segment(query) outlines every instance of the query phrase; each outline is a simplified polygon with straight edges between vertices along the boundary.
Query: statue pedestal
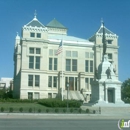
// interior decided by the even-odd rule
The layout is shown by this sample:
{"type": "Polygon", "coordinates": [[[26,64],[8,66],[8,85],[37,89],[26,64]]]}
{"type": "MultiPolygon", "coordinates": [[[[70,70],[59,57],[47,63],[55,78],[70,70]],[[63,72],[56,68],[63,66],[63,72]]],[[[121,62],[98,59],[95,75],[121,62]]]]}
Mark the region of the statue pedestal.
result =
{"type": "Polygon", "coordinates": [[[116,76],[114,72],[113,71],[113,66],[108,60],[108,59],[107,55],[104,55],[103,60],[103,62],[99,65],[98,70],[98,75],[99,79],[98,80],[94,80],[91,84],[91,98],[89,103],[87,104],[90,106],[120,106],[125,105],[123,101],[121,99],[121,86],[122,82],[119,81],[116,76]],[[107,74],[108,68],[110,73],[108,73],[107,74]]]}

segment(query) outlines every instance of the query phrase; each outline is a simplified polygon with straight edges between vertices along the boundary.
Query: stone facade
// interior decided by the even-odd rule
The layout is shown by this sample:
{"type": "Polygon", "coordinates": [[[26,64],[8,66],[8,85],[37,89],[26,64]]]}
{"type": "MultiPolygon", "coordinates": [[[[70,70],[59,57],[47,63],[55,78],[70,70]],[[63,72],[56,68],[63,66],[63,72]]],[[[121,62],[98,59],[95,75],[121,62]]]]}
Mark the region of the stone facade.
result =
{"type": "MultiPolygon", "coordinates": [[[[22,33],[20,37],[17,33],[15,42],[14,59],[14,88],[13,92],[14,98],[27,99],[31,99],[54,98],[60,93],[62,94],[61,90],[63,87],[63,98],[66,98],[66,83],[69,83],[69,88],[70,92],[69,99],[85,99],[86,101],[90,101],[91,90],[91,86],[90,82],[92,82],[95,74],[95,69],[99,66],[97,66],[101,60],[102,52],[102,24],[99,29],[89,40],[67,35],[67,28],[65,27],[55,19],[45,26],[40,22],[35,15],[34,19],[27,24],[22,27],[22,33]],[[61,41],[63,45],[63,49],[61,54],[55,55],[61,41]],[[63,71],[63,76],[61,75],[63,71]],[[61,81],[63,77],[63,82],[61,81]]],[[[109,56],[109,60],[110,62],[114,61],[113,65],[116,70],[116,77],[118,77],[118,36],[110,31],[106,27],[106,37],[108,41],[108,47],[107,52],[109,56]]]]}

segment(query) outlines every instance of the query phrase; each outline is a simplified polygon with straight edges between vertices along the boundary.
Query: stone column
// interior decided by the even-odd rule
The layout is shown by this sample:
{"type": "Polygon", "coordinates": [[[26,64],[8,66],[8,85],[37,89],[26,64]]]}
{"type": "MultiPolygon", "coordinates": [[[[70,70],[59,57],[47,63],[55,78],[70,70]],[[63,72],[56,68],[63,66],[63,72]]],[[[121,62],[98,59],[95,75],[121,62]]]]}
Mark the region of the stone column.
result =
{"type": "Polygon", "coordinates": [[[107,86],[105,89],[105,100],[107,104],[108,102],[108,95],[107,90],[108,92],[107,86]]]}

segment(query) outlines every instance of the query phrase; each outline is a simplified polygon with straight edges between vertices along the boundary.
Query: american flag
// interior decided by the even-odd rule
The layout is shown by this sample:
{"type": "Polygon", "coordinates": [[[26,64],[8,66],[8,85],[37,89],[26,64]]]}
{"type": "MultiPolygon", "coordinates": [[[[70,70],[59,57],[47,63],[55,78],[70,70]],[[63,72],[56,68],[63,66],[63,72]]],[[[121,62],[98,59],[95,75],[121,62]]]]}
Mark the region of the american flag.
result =
{"type": "Polygon", "coordinates": [[[61,41],[57,51],[55,55],[59,55],[62,51],[62,47],[63,47],[62,43],[62,39],[61,41]]]}

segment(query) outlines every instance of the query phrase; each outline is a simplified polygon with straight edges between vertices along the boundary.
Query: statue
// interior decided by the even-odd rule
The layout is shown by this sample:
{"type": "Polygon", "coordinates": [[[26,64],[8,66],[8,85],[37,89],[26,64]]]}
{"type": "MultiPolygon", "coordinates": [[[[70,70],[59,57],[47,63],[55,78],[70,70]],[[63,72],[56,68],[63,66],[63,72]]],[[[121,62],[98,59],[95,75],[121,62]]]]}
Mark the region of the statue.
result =
{"type": "Polygon", "coordinates": [[[111,79],[111,70],[109,66],[107,70],[106,69],[107,79],[111,79]]]}
{"type": "Polygon", "coordinates": [[[107,45],[105,36],[105,32],[104,23],[102,23],[103,25],[103,35],[102,39],[103,47],[103,57],[106,53],[107,45]]]}

